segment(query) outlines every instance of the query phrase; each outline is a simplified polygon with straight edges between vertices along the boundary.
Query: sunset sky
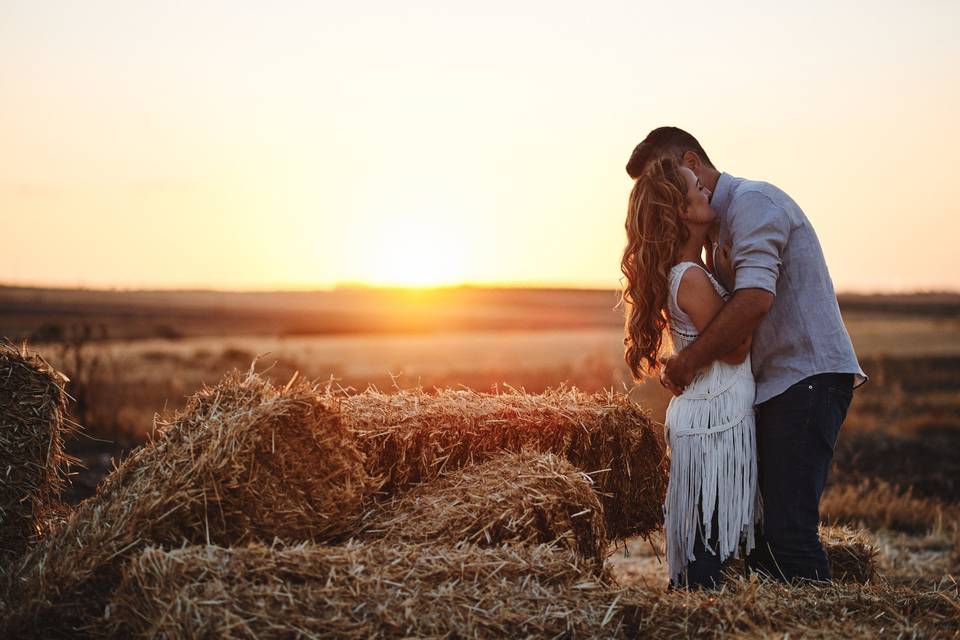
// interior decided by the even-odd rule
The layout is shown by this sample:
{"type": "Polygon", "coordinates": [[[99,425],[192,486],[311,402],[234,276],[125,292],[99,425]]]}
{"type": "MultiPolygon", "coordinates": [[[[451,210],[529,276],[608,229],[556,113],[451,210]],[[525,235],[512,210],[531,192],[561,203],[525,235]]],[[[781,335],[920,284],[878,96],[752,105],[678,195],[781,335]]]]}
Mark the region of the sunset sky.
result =
{"type": "Polygon", "coordinates": [[[384,2],[42,2],[0,2],[0,212],[3,231],[0,283],[100,287],[326,288],[342,281],[375,284],[494,284],[617,288],[629,180],[623,168],[632,148],[653,126],[675,124],[697,135],[720,170],[775,183],[799,201],[818,231],[839,291],[960,289],[960,160],[960,1],[796,2],[788,8],[760,2],[384,2]]]}

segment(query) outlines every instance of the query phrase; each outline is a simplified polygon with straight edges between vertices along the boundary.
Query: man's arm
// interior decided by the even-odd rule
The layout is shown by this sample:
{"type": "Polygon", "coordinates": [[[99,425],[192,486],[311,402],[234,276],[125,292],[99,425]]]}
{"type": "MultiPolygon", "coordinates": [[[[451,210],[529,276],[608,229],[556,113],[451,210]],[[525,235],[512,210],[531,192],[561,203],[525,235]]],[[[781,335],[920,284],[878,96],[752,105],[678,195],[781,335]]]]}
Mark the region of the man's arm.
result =
{"type": "Polygon", "coordinates": [[[697,371],[737,349],[751,335],[773,304],[784,250],[791,230],[790,220],[785,211],[764,194],[759,192],[750,192],[740,197],[732,206],[730,221],[731,238],[733,243],[733,266],[736,273],[736,293],[694,342],[675,357],[665,360],[661,381],[677,395],[691,382],[697,371]]]}
{"type": "Polygon", "coordinates": [[[766,290],[750,288],[737,290],[731,300],[727,302],[697,339],[675,357],[665,360],[663,377],[673,385],[667,384],[668,388],[677,393],[690,383],[698,370],[723,357],[740,347],[752,334],[772,305],[775,296],[766,290]]]}

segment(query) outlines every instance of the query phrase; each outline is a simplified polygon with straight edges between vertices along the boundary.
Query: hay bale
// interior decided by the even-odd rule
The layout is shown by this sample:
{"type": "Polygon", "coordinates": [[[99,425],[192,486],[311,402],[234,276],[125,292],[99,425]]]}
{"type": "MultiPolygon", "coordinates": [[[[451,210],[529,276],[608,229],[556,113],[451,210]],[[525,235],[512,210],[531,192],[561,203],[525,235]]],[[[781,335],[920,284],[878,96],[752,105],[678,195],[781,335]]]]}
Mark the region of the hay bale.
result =
{"type": "Polygon", "coordinates": [[[387,395],[372,389],[353,395],[338,395],[346,425],[355,433],[366,456],[369,473],[383,476],[382,492],[387,498],[411,486],[437,477],[440,473],[483,461],[503,451],[518,451],[523,448],[555,453],[593,477],[604,508],[608,535],[614,538],[648,534],[661,526],[668,466],[661,428],[623,394],[607,392],[590,395],[564,386],[535,395],[512,389],[505,393],[485,394],[467,390],[442,389],[431,395],[418,388],[387,395]]]}
{"type": "Polygon", "coordinates": [[[252,540],[322,540],[347,530],[362,510],[362,500],[372,484],[364,469],[362,455],[353,445],[351,435],[341,424],[338,416],[312,384],[298,383],[279,389],[252,372],[246,375],[233,372],[214,388],[204,388],[188,401],[186,409],[162,427],[158,438],[135,451],[101,486],[96,495],[81,504],[57,530],[23,560],[9,589],[14,608],[0,629],[29,629],[38,636],[68,632],[96,621],[118,577],[122,562],[144,546],[190,543],[240,544],[252,540]]]}
{"type": "Polygon", "coordinates": [[[650,591],[640,588],[616,588],[597,581],[576,554],[548,547],[506,545],[502,547],[350,544],[336,547],[308,545],[284,549],[193,547],[170,551],[147,549],[130,563],[110,605],[109,631],[117,638],[348,638],[456,637],[460,638],[561,637],[592,638],[807,637],[811,638],[952,637],[960,632],[960,601],[954,584],[925,588],[870,584],[810,584],[792,586],[758,578],[731,581],[721,592],[650,591]]]}
{"type": "Polygon", "coordinates": [[[621,601],[621,618],[631,637],[655,640],[671,640],[677,638],[855,638],[859,639],[956,637],[960,632],[960,600],[955,585],[947,582],[932,588],[894,586],[885,583],[862,585],[850,583],[811,583],[793,586],[754,576],[747,580],[741,579],[729,582],[721,591],[681,591],[642,593],[637,590],[627,591],[621,601]]]}
{"type": "Polygon", "coordinates": [[[283,549],[254,546],[243,548],[191,547],[170,551],[146,549],[126,566],[122,583],[111,600],[108,623],[114,638],[183,638],[260,639],[301,637],[320,638],[370,638],[449,637],[474,638],[555,637],[624,637],[617,620],[619,591],[603,586],[579,556],[550,545],[483,548],[472,545],[350,544],[339,546],[302,545],[283,549]]]}
{"type": "MultiPolygon", "coordinates": [[[[868,582],[876,573],[878,550],[864,532],[840,526],[821,525],[819,531],[821,543],[825,551],[834,581],[863,584],[868,582]]],[[[737,558],[730,561],[726,571],[729,575],[744,575],[744,559],[737,558]]]]}
{"type": "Polygon", "coordinates": [[[821,542],[825,550],[834,580],[845,582],[854,582],[862,584],[868,582],[876,573],[878,550],[863,531],[840,526],[820,526],[820,533],[821,542]]]}
{"type": "Polygon", "coordinates": [[[424,542],[451,543],[462,541],[489,546],[507,542],[528,544],[554,542],[602,565],[607,542],[602,508],[590,477],[574,468],[569,462],[553,454],[525,451],[518,453],[505,453],[480,464],[464,467],[418,487],[371,511],[363,520],[363,528],[359,535],[363,540],[383,540],[383,544],[424,542]]]}
{"type": "Polygon", "coordinates": [[[64,453],[63,436],[76,425],[66,417],[67,395],[63,387],[68,378],[51,367],[39,354],[27,352],[25,345],[19,349],[6,342],[0,342],[0,488],[0,564],[13,558],[29,544],[46,533],[50,519],[57,512],[69,465],[73,460],[64,453]]]}

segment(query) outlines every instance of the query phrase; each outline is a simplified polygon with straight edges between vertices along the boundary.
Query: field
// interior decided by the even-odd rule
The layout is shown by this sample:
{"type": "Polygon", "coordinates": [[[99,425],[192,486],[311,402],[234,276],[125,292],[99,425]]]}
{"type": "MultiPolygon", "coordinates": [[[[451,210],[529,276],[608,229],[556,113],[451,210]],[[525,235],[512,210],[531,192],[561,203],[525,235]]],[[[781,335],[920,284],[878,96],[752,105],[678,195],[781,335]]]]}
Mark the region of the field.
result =
{"type": "MultiPolygon", "coordinates": [[[[0,330],[13,339],[26,339],[69,376],[74,414],[86,430],[67,441],[68,452],[80,457],[87,468],[76,470],[68,495],[73,504],[92,494],[102,477],[153,432],[155,414],[164,419],[183,407],[185,399],[204,383],[215,384],[227,370],[252,368],[282,385],[295,376],[326,381],[331,388],[361,391],[371,386],[385,393],[414,388],[468,388],[484,391],[522,390],[535,394],[562,384],[590,392],[612,389],[627,393],[660,422],[669,396],[653,381],[634,386],[621,359],[622,330],[613,292],[582,291],[490,290],[470,288],[433,292],[347,290],[318,294],[126,293],[0,289],[0,330]]],[[[851,296],[840,299],[845,319],[870,383],[857,391],[838,445],[833,472],[822,509],[824,522],[859,527],[879,552],[873,583],[920,592],[958,589],[954,578],[960,571],[960,350],[960,296],[920,295],[916,296],[851,296]]],[[[621,584],[664,590],[663,542],[657,533],[611,544],[605,562],[621,584]]],[[[952,636],[959,632],[956,622],[937,631],[918,623],[925,611],[917,610],[890,625],[889,632],[952,636]]],[[[817,635],[814,629],[797,627],[792,635],[817,635]]],[[[734,591],[730,600],[747,597],[743,591],[734,591]]]]}

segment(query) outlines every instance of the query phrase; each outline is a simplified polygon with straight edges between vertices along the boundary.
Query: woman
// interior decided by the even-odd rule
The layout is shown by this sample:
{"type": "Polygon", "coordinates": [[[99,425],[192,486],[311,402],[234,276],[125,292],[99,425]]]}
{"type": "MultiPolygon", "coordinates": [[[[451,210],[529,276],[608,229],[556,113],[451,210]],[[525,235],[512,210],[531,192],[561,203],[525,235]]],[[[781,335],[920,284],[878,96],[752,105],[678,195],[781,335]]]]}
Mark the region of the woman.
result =
{"type": "MultiPolygon", "coordinates": [[[[666,413],[666,435],[671,457],[670,476],[664,512],[670,587],[717,587],[720,582],[722,569],[744,539],[747,554],[754,546],[754,528],[760,517],[757,477],[754,410],[755,383],[751,372],[749,339],[732,352],[699,373],[681,395],[672,399],[666,413]]],[[[728,292],[711,274],[714,260],[728,260],[722,250],[715,258],[716,243],[712,241],[716,215],[709,205],[709,193],[692,171],[668,158],[649,163],[646,171],[637,178],[629,198],[626,223],[627,243],[621,266],[627,280],[622,299],[626,301],[625,359],[636,380],[658,373],[663,333],[669,328],[675,353],[691,343],[721,309],[728,292]],[[700,258],[704,247],[712,247],[707,264],[700,258]]]]}

